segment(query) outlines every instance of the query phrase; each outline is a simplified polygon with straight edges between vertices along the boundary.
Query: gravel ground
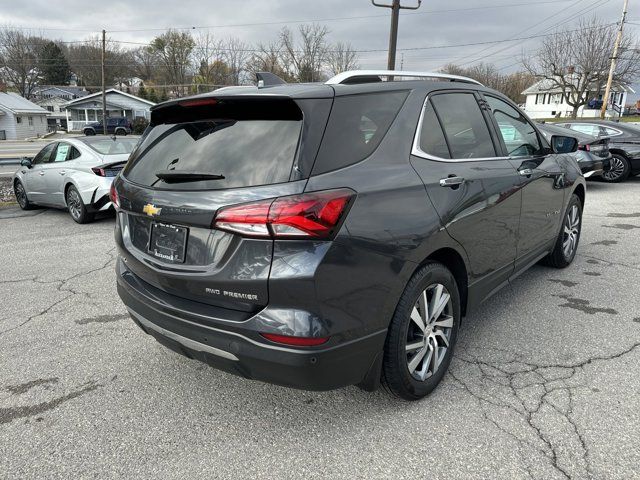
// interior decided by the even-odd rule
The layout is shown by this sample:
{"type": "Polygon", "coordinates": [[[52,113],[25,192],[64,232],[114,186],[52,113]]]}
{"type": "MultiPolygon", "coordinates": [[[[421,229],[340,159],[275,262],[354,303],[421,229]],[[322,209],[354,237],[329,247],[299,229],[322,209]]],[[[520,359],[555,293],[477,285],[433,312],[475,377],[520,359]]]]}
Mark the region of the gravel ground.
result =
{"type": "Polygon", "coordinates": [[[11,182],[11,178],[0,178],[0,206],[4,203],[13,203],[16,201],[11,182]]]}
{"type": "Polygon", "coordinates": [[[107,218],[90,225],[76,225],[65,212],[41,209],[27,217],[8,214],[0,224],[0,478],[369,478],[640,479],[640,255],[636,242],[640,227],[640,177],[619,185],[589,182],[581,245],[574,264],[563,271],[535,266],[465,319],[451,368],[440,387],[423,402],[400,402],[381,391],[369,394],[353,387],[323,393],[299,391],[245,380],[215,370],[166,350],[133,325],[115,291],[113,218],[107,218]]]}

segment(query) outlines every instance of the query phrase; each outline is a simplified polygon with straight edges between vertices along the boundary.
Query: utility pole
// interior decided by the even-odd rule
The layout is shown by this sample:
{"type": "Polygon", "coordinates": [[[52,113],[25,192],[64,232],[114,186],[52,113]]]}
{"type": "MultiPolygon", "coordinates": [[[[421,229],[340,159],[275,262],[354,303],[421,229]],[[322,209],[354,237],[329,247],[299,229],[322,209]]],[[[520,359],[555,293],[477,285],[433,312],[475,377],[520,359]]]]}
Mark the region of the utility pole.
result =
{"type": "Polygon", "coordinates": [[[613,78],[617,64],[619,47],[622,39],[624,23],[626,19],[628,4],[628,0],[624,0],[623,11],[619,29],[615,41],[609,74],[602,106],[599,118],[604,119],[611,90],[613,78]]]}
{"type": "Polygon", "coordinates": [[[421,5],[421,0],[417,0],[418,2],[417,6],[410,7],[401,5],[400,0],[392,0],[392,4],[384,4],[378,3],[374,0],[371,0],[372,4],[377,7],[390,8],[392,11],[389,44],[388,61],[387,70],[395,70],[395,65],[398,29],[399,15],[399,11],[403,9],[417,10],[421,5]]]}
{"type": "Polygon", "coordinates": [[[106,43],[106,32],[103,28],[102,33],[102,45],[101,66],[102,88],[102,108],[103,134],[107,136],[107,129],[106,106],[106,102],[105,79],[105,65],[106,43]]]}

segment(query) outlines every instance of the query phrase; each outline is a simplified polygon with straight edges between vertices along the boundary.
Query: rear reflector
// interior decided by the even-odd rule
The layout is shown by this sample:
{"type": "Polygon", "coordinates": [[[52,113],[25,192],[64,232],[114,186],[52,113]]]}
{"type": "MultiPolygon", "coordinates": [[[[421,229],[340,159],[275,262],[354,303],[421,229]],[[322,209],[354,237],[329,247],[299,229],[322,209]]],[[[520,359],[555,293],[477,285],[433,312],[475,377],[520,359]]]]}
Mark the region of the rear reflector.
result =
{"type": "Polygon", "coordinates": [[[115,188],[115,186],[112,182],[109,192],[109,195],[110,199],[114,206],[114,207],[119,208],[119,197],[115,188]]]}
{"type": "Polygon", "coordinates": [[[260,335],[269,340],[273,342],[282,344],[286,345],[297,346],[316,346],[321,345],[325,343],[329,340],[329,337],[299,337],[280,335],[276,334],[262,333],[260,335]]]}
{"type": "Polygon", "coordinates": [[[213,223],[213,228],[255,237],[290,238],[308,238],[327,239],[332,237],[336,232],[347,211],[355,192],[349,189],[340,189],[315,192],[232,206],[221,209],[217,214],[213,223]]]}

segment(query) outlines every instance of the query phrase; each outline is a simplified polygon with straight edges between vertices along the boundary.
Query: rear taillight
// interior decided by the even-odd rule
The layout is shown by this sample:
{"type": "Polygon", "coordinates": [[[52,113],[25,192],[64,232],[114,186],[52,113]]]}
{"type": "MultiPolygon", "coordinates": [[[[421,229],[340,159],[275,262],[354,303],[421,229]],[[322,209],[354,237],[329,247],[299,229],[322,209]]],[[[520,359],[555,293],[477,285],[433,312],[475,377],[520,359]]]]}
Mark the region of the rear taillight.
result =
{"type": "Polygon", "coordinates": [[[582,144],[584,145],[579,145],[578,149],[581,150],[586,151],[590,151],[591,148],[589,144],[582,144]]]}
{"type": "Polygon", "coordinates": [[[106,177],[106,173],[104,168],[97,167],[93,167],[91,170],[97,175],[102,177],[106,177]]]}
{"type": "Polygon", "coordinates": [[[316,346],[321,345],[325,343],[329,340],[329,337],[302,337],[288,336],[276,334],[264,333],[259,334],[268,340],[276,343],[293,346],[316,346]]]}
{"type": "Polygon", "coordinates": [[[109,194],[110,199],[114,206],[114,207],[119,208],[120,204],[119,203],[119,197],[114,184],[112,183],[110,187],[109,194]]]}
{"type": "Polygon", "coordinates": [[[221,209],[217,214],[213,223],[214,228],[254,237],[291,238],[310,238],[327,239],[332,237],[337,230],[348,209],[355,192],[348,189],[340,189],[327,191],[315,192],[232,206],[221,209]]]}

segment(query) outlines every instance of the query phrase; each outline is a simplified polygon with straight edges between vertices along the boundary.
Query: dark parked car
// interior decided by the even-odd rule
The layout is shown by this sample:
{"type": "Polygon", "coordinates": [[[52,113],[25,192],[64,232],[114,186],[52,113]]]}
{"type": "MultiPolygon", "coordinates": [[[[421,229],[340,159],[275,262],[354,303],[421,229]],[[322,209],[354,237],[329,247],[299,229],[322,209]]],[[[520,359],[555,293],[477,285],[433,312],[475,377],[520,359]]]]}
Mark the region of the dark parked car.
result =
{"type": "MultiPolygon", "coordinates": [[[[112,117],[107,119],[107,134],[120,135],[127,135],[132,133],[133,127],[130,119],[123,117],[112,117]]],[[[91,135],[102,134],[104,131],[103,121],[99,121],[86,125],[83,129],[83,133],[88,136],[91,135]]]]}
{"type": "Polygon", "coordinates": [[[569,135],[577,139],[579,143],[578,150],[573,154],[577,161],[585,178],[594,176],[599,177],[610,169],[610,161],[611,155],[609,149],[609,143],[610,139],[606,137],[596,137],[573,130],[569,130],[565,127],[555,125],[547,123],[537,124],[541,132],[548,141],[554,135],[569,135]]]}
{"type": "Polygon", "coordinates": [[[244,377],[298,388],[321,390],[356,384],[371,391],[383,380],[392,392],[406,399],[418,399],[432,391],[441,380],[451,360],[462,318],[524,270],[541,260],[561,269],[573,262],[580,236],[586,182],[571,154],[578,145],[573,137],[553,137],[549,143],[508,98],[469,79],[441,74],[366,71],[342,73],[324,84],[286,85],[237,90],[172,101],[153,107],[150,127],[113,185],[110,195],[118,210],[115,234],[118,251],[116,271],[118,292],[138,327],[175,351],[244,377]],[[432,81],[399,79],[405,76],[429,77],[432,81]],[[498,124],[513,128],[506,139],[498,124]],[[379,81],[392,73],[394,81],[379,81]]]}
{"type": "Polygon", "coordinates": [[[640,128],[622,123],[602,120],[590,120],[572,120],[568,122],[559,123],[559,125],[565,126],[573,130],[595,136],[606,137],[610,138],[609,148],[612,155],[611,160],[611,169],[603,174],[603,179],[610,182],[620,182],[625,180],[630,176],[638,175],[640,172],[640,128]]]}

